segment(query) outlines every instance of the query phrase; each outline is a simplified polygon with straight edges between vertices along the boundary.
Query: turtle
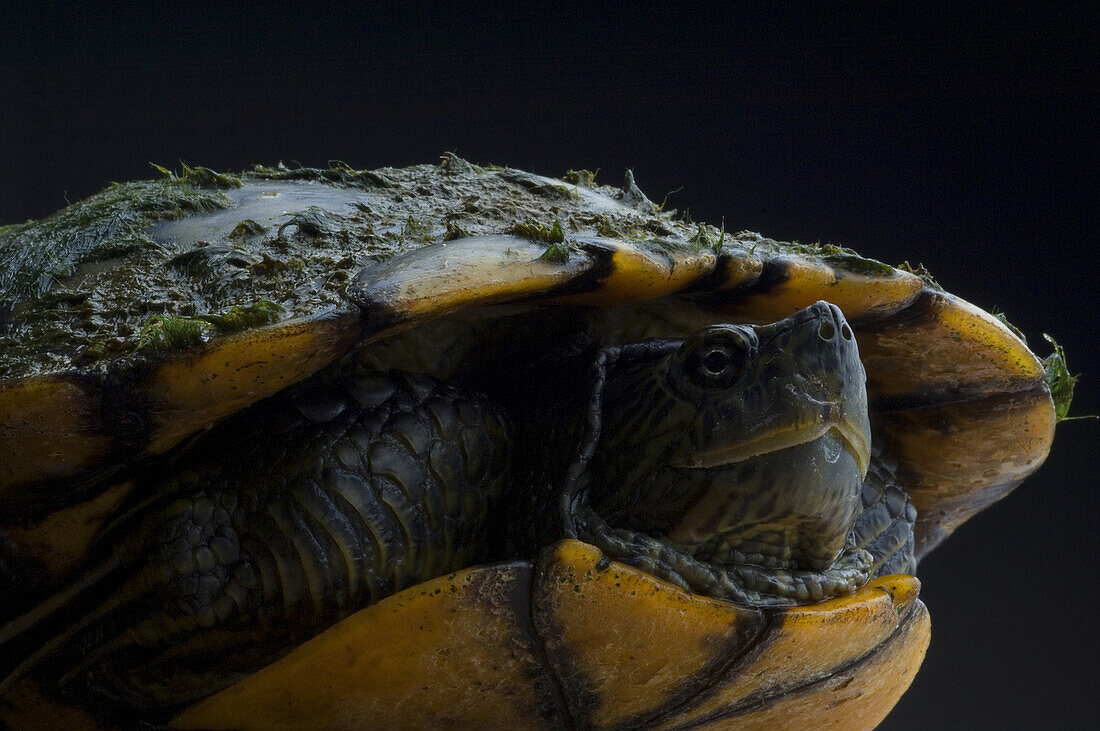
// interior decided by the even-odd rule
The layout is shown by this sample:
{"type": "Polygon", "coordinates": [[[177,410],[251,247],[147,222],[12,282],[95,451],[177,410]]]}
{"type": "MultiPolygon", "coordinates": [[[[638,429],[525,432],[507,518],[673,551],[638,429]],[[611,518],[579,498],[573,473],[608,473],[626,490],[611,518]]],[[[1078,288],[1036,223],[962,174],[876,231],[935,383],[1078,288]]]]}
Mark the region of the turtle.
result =
{"type": "Polygon", "coordinates": [[[923,267],[889,266],[840,246],[783,242],[689,220],[647,198],[628,171],[622,188],[598,184],[589,170],[553,178],[444,155],[438,164],[371,170],[262,166],[234,175],[186,165],[155,179],[115,185],[44,220],[0,228],[0,582],[10,600],[0,614],[0,715],[8,724],[165,725],[180,728],[400,726],[670,727],[879,723],[911,683],[929,640],[929,613],[918,597],[917,562],[970,516],[1004,496],[1042,463],[1073,392],[1061,349],[1041,362],[1009,323],[943,290],[923,267]]]}

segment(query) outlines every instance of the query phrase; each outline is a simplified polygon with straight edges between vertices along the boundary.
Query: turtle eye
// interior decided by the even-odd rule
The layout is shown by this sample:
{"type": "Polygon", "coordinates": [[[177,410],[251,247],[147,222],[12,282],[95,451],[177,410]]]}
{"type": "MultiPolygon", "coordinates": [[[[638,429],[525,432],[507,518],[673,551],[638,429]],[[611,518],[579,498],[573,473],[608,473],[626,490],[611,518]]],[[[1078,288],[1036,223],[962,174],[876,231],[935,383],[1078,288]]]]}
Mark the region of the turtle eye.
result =
{"type": "Polygon", "coordinates": [[[734,384],[746,369],[753,345],[748,336],[739,329],[728,327],[720,327],[706,330],[699,336],[686,342],[681,350],[683,357],[683,368],[689,380],[696,386],[703,389],[724,389],[734,384]]]}

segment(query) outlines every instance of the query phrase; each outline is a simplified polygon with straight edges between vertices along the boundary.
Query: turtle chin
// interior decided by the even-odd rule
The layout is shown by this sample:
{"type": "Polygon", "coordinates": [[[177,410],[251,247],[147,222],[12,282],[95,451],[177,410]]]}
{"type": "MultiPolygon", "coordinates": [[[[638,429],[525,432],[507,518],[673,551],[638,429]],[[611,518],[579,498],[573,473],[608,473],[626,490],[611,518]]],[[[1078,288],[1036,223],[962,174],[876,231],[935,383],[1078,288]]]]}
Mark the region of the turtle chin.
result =
{"type": "Polygon", "coordinates": [[[831,566],[844,549],[846,539],[861,510],[860,495],[866,457],[843,429],[830,428],[822,435],[805,442],[732,463],[701,468],[676,469],[678,483],[676,490],[694,497],[682,516],[670,525],[664,537],[695,558],[715,564],[751,564],[767,568],[822,571],[831,566]]]}

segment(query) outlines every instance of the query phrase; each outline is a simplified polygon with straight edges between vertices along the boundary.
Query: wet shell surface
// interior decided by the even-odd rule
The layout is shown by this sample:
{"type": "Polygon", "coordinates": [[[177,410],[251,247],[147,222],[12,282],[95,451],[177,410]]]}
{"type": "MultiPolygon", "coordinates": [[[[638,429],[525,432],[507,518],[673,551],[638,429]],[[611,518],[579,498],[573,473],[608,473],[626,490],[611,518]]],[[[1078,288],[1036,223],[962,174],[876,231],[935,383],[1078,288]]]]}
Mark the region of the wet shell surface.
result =
{"type": "MultiPolygon", "coordinates": [[[[584,312],[593,340],[609,344],[682,335],[701,324],[775,322],[823,300],[842,309],[859,345],[876,450],[916,509],[914,556],[925,555],[970,516],[1007,494],[1044,461],[1058,420],[1047,369],[1008,324],[942,289],[924,272],[889,266],[838,247],[792,244],[682,220],[644,197],[629,175],[623,189],[598,184],[584,171],[556,179],[444,157],[442,164],[383,170],[258,168],[237,176],[190,168],[154,181],[116,185],[43,221],[0,228],[0,526],[13,554],[34,566],[34,586],[16,570],[8,580],[31,596],[47,596],[81,577],[99,537],[135,500],[134,468],[174,460],[202,431],[328,369],[348,354],[369,369],[400,365],[444,381],[488,347],[496,319],[530,311],[584,312]]],[[[261,728],[386,726],[585,727],[871,727],[880,722],[912,681],[929,640],[929,618],[913,575],[879,576],[847,596],[788,609],[744,606],[692,594],[568,539],[520,560],[473,566],[401,590],[347,617],[258,672],[170,718],[179,728],[261,728]]],[[[91,719],[34,680],[7,688],[0,716],[10,724],[91,719]]]]}

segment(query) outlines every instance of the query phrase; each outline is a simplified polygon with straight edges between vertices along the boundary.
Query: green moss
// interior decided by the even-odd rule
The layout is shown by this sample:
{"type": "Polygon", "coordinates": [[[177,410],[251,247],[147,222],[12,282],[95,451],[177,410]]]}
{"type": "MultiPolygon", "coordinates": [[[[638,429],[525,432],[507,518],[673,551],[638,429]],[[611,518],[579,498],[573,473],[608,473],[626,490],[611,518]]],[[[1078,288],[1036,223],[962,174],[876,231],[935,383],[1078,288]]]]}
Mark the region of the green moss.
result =
{"type": "MultiPolygon", "coordinates": [[[[895,276],[895,269],[889,265],[879,261],[863,257],[857,254],[845,250],[843,253],[825,253],[817,257],[835,267],[850,272],[867,276],[874,276],[891,277],[895,276]]],[[[841,247],[830,247],[837,249],[841,247]]]]}
{"type": "Polygon", "coordinates": [[[654,233],[661,235],[680,235],[667,227],[664,221],[658,219],[641,222],[629,217],[619,218],[602,213],[590,218],[586,222],[590,225],[594,225],[596,232],[599,236],[633,242],[643,242],[651,239],[654,233]]]}
{"type": "Polygon", "coordinates": [[[560,221],[556,219],[550,228],[540,223],[516,222],[509,233],[534,241],[544,241],[551,244],[558,244],[563,243],[565,238],[560,221]]]}
{"type": "Polygon", "coordinates": [[[516,223],[510,232],[515,235],[523,237],[533,241],[539,241],[549,243],[548,247],[538,259],[543,261],[561,264],[567,263],[571,255],[571,249],[565,242],[565,238],[560,221],[556,219],[551,227],[536,223],[516,223]]]}
{"type": "Polygon", "coordinates": [[[166,168],[151,162],[152,167],[162,173],[162,182],[197,186],[202,187],[231,188],[238,188],[242,186],[239,176],[226,173],[218,173],[206,167],[193,167],[181,162],[182,172],[178,175],[166,168]]]}
{"type": "Polygon", "coordinates": [[[409,238],[425,241],[430,241],[432,238],[432,227],[420,219],[411,215],[407,217],[402,229],[402,237],[409,238]]]}
{"type": "Polygon", "coordinates": [[[266,233],[267,229],[262,225],[251,219],[244,219],[236,225],[229,235],[230,239],[245,238],[251,236],[259,235],[266,233]]]}
{"type": "Polygon", "coordinates": [[[184,183],[203,187],[236,188],[243,187],[239,176],[227,173],[218,173],[206,167],[200,167],[192,168],[182,163],[182,170],[181,179],[184,183]]]}
{"type": "MultiPolygon", "coordinates": [[[[260,300],[249,306],[235,306],[220,314],[209,314],[192,317],[155,315],[146,320],[139,332],[136,350],[148,352],[168,352],[185,350],[207,341],[212,335],[231,333],[262,326],[278,320],[283,308],[269,300],[260,300]]],[[[84,355],[95,355],[94,349],[84,355]]]]}
{"type": "Polygon", "coordinates": [[[1009,321],[1006,314],[995,307],[989,313],[1004,325],[1017,337],[1026,344],[1026,336],[1022,331],[1009,321]]]}
{"type": "Polygon", "coordinates": [[[600,214],[596,220],[596,230],[598,235],[603,237],[610,238],[623,239],[627,237],[606,214],[600,214]]]}
{"type": "Polygon", "coordinates": [[[456,154],[452,152],[444,152],[440,158],[440,166],[443,171],[448,174],[482,173],[486,172],[486,168],[472,163],[460,157],[456,154]]]}
{"type": "Polygon", "coordinates": [[[711,235],[706,224],[698,223],[696,232],[688,241],[694,249],[698,251],[705,249],[710,249],[715,251],[719,251],[724,241],[724,226],[719,239],[711,235]]]}
{"type": "Polygon", "coordinates": [[[90,292],[79,290],[73,290],[61,287],[56,287],[42,294],[39,300],[43,306],[48,307],[76,305],[84,303],[90,297],[90,292]]]}
{"type": "Polygon", "coordinates": [[[222,334],[229,333],[262,326],[277,321],[284,310],[280,305],[268,300],[260,300],[253,304],[246,306],[234,306],[224,313],[219,315],[202,315],[197,318],[211,324],[222,334]]]}
{"type": "Polygon", "coordinates": [[[935,280],[930,272],[925,268],[923,264],[919,264],[915,267],[911,265],[907,260],[897,266],[898,269],[918,276],[923,280],[926,285],[938,291],[944,291],[942,286],[935,280]]]}
{"type": "Polygon", "coordinates": [[[567,244],[560,242],[550,244],[544,252],[539,258],[539,260],[559,264],[564,264],[568,262],[571,255],[571,249],[567,244]]]}
{"type": "Polygon", "coordinates": [[[580,196],[576,189],[548,182],[543,178],[518,170],[506,169],[498,172],[501,178],[514,184],[537,196],[550,199],[559,198],[578,200],[580,196]]]}
{"type": "Polygon", "coordinates": [[[343,230],[338,216],[317,206],[309,206],[305,210],[290,214],[290,220],[280,225],[277,234],[282,237],[286,228],[296,226],[299,234],[312,237],[334,235],[343,230]]]}
{"type": "Polygon", "coordinates": [[[698,223],[696,232],[691,237],[689,241],[693,248],[700,250],[704,248],[709,248],[713,246],[714,241],[707,231],[705,224],[698,223]]]}
{"type": "Polygon", "coordinates": [[[146,239],[129,238],[131,239],[114,239],[101,242],[92,248],[82,259],[82,263],[102,261],[124,257],[151,245],[151,242],[146,239]]]}
{"type": "Polygon", "coordinates": [[[214,329],[212,325],[199,318],[154,315],[141,326],[136,347],[138,351],[168,352],[182,350],[201,344],[214,329]]]}
{"type": "MultiPolygon", "coordinates": [[[[669,198],[674,195],[682,191],[683,185],[666,193],[661,203],[655,206],[658,212],[665,212],[669,198]]],[[[641,195],[643,199],[648,200],[633,183],[633,177],[632,172],[628,183],[633,185],[637,193],[641,195]]],[[[674,209],[673,211],[669,211],[670,215],[675,213],[674,209]]]]}
{"type": "Polygon", "coordinates": [[[450,241],[471,236],[471,234],[459,224],[453,221],[448,221],[446,224],[446,231],[443,238],[444,241],[450,241]]]}
{"type": "Polygon", "coordinates": [[[685,241],[678,238],[651,237],[647,239],[634,242],[637,247],[662,257],[670,257],[674,260],[681,258],[685,252],[695,252],[699,250],[692,240],[685,241]]]}
{"type": "Polygon", "coordinates": [[[1050,335],[1044,334],[1044,338],[1053,346],[1054,351],[1043,360],[1043,364],[1047,382],[1054,402],[1057,422],[1083,418],[1098,418],[1094,415],[1075,417],[1069,417],[1069,413],[1077,380],[1080,375],[1071,375],[1068,368],[1063,348],[1050,335]]]}
{"type": "Polygon", "coordinates": [[[548,239],[551,243],[559,243],[564,242],[564,236],[560,221],[556,219],[551,229],[548,239]]]}
{"type": "Polygon", "coordinates": [[[355,169],[342,161],[330,161],[328,169],[306,167],[288,168],[281,163],[275,167],[257,165],[249,172],[249,176],[257,179],[283,181],[321,181],[342,187],[371,188],[390,188],[397,187],[397,183],[381,172],[355,169]]]}
{"type": "Polygon", "coordinates": [[[598,168],[595,172],[586,169],[574,170],[570,168],[562,178],[567,182],[580,187],[591,188],[595,188],[595,177],[599,172],[598,168]]]}
{"type": "Polygon", "coordinates": [[[68,277],[83,263],[122,257],[155,245],[146,230],[153,222],[180,217],[192,213],[205,213],[229,207],[233,202],[221,191],[201,190],[192,186],[177,184],[178,178],[166,181],[140,181],[124,184],[113,184],[94,196],[66,208],[42,220],[6,227],[0,236],[0,300],[19,300],[38,297],[49,288],[53,280],[68,277]]]}

